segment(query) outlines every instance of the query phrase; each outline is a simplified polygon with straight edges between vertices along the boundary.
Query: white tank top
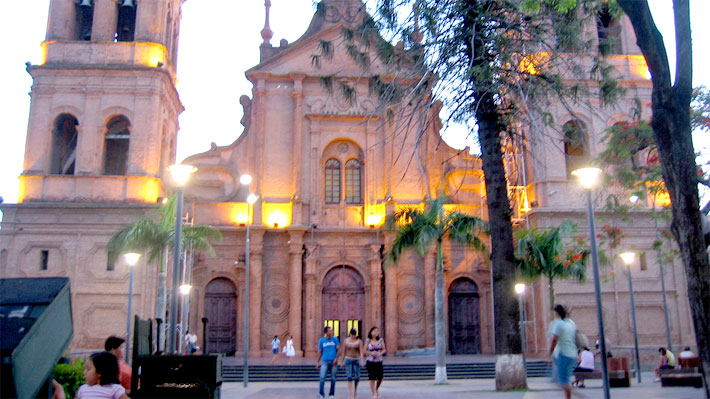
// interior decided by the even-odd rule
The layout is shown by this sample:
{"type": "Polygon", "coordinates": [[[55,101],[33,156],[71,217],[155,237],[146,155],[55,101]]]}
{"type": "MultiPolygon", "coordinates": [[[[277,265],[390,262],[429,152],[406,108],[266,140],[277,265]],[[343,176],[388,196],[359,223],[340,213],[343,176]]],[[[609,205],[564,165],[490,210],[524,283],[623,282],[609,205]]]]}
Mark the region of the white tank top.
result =
{"type": "Polygon", "coordinates": [[[589,369],[594,369],[594,356],[592,352],[590,351],[582,351],[581,356],[581,361],[579,365],[579,367],[589,369]]]}

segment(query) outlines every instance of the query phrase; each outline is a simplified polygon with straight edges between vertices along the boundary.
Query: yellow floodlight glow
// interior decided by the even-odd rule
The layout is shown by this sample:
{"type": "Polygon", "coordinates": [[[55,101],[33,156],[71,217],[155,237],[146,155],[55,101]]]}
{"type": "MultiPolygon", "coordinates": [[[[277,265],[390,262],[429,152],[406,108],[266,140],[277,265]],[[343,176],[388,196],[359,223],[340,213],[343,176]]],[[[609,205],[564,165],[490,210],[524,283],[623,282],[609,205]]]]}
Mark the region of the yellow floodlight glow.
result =
{"type": "Polygon", "coordinates": [[[517,283],[514,287],[516,294],[521,295],[525,292],[525,288],[526,288],[525,284],[521,283],[517,283]]]}
{"type": "Polygon", "coordinates": [[[124,258],[129,266],[135,266],[141,256],[141,254],[135,253],[126,253],[125,255],[124,253],[124,258]]]}
{"type": "Polygon", "coordinates": [[[291,223],[292,207],[292,203],[263,203],[262,212],[267,226],[274,228],[282,229],[288,227],[291,223]]]}

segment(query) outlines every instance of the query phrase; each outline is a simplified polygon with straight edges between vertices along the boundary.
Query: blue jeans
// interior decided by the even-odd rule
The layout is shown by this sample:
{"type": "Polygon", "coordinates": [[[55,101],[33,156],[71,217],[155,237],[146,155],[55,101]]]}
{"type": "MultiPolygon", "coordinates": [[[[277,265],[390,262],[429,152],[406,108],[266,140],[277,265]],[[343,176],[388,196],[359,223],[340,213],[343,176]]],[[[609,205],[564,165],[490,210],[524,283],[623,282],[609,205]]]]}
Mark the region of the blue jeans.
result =
{"type": "Polygon", "coordinates": [[[324,386],[326,377],[328,372],[330,371],[331,377],[331,381],[329,395],[334,397],[336,380],[337,368],[337,363],[333,360],[321,360],[320,368],[319,373],[319,394],[324,397],[324,386]]]}
{"type": "Polygon", "coordinates": [[[347,381],[356,381],[356,382],[360,380],[360,370],[361,368],[359,359],[351,359],[345,358],[345,368],[347,377],[347,381]]]}

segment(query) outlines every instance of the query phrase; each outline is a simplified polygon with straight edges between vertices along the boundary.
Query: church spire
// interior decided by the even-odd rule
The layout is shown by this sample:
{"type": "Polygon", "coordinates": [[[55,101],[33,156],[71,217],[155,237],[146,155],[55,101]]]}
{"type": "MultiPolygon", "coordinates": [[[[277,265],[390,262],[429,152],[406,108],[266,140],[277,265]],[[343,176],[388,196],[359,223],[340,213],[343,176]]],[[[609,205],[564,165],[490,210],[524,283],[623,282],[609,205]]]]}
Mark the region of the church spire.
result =
{"type": "Polygon", "coordinates": [[[271,4],[271,0],[265,0],[265,26],[261,31],[261,35],[264,40],[264,44],[269,45],[270,41],[273,36],[273,33],[269,25],[269,11],[271,4]]]}

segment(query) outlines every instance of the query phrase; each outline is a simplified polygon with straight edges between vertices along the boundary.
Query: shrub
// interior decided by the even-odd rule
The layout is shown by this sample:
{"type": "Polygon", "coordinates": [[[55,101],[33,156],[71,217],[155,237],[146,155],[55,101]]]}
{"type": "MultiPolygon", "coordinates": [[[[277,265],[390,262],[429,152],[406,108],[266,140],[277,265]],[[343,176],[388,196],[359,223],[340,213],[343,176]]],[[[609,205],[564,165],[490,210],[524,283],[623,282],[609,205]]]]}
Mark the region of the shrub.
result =
{"type": "Polygon", "coordinates": [[[64,388],[67,399],[71,399],[75,398],[76,392],[81,385],[85,383],[83,373],[85,368],[83,359],[75,360],[70,363],[58,364],[55,366],[54,373],[54,379],[61,384],[64,388]]]}

